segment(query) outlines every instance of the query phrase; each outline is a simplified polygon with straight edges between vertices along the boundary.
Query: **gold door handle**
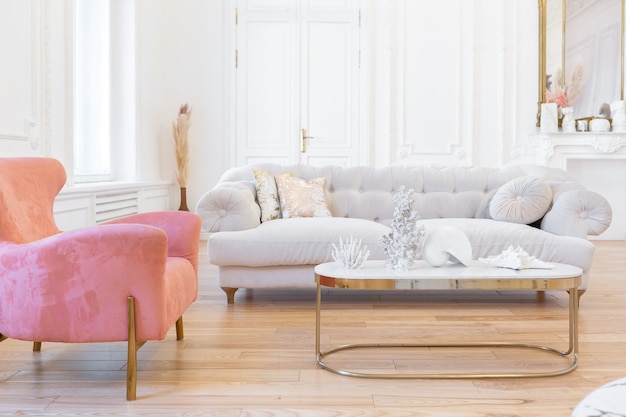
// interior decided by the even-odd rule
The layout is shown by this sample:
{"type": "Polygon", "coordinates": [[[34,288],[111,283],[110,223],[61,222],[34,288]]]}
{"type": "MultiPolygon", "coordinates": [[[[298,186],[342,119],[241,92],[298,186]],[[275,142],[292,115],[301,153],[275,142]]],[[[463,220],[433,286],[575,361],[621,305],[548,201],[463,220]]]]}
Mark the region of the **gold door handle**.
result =
{"type": "Polygon", "coordinates": [[[302,153],[306,153],[307,149],[307,139],[311,139],[314,137],[310,136],[307,136],[305,127],[304,129],[303,127],[300,132],[300,136],[301,150],[302,153]]]}

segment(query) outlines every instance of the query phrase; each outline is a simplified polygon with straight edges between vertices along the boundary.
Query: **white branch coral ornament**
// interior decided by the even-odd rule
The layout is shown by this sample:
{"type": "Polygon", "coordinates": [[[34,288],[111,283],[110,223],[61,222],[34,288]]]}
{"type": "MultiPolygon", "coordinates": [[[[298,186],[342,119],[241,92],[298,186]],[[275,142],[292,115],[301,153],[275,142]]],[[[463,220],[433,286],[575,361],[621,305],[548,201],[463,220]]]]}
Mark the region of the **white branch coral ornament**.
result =
{"type": "Polygon", "coordinates": [[[356,239],[351,235],[349,239],[347,239],[345,243],[340,236],[339,246],[332,244],[333,249],[331,252],[333,259],[343,267],[351,269],[357,269],[362,266],[369,256],[370,252],[367,248],[367,245],[362,247],[362,243],[361,239],[356,239]]]}
{"type": "Polygon", "coordinates": [[[394,196],[393,199],[395,205],[393,219],[391,225],[391,233],[380,238],[380,243],[382,247],[389,256],[389,258],[386,262],[386,267],[394,269],[409,269],[413,268],[416,260],[418,259],[424,236],[425,227],[423,225],[418,227],[417,222],[420,217],[417,211],[412,209],[413,200],[411,199],[412,189],[406,190],[403,185],[394,196]]]}

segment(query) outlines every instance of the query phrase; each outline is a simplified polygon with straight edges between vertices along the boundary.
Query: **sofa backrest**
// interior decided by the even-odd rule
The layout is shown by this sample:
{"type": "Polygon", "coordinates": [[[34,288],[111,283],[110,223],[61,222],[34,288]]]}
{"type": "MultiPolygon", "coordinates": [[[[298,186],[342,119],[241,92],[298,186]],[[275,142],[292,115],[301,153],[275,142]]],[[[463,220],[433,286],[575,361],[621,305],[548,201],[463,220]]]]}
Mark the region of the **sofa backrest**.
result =
{"type": "Polygon", "coordinates": [[[283,165],[267,163],[261,163],[247,166],[233,168],[225,172],[219,182],[231,182],[246,181],[254,190],[255,180],[252,168],[262,168],[274,174],[289,173],[294,176],[307,180],[319,177],[326,177],[326,193],[331,214],[336,217],[362,218],[390,225],[393,215],[393,196],[402,186],[413,190],[414,208],[423,219],[438,218],[479,218],[488,217],[489,201],[498,188],[510,180],[523,176],[538,178],[550,184],[555,197],[562,192],[574,189],[585,189],[560,169],[528,164],[512,164],[500,168],[480,167],[433,167],[397,165],[379,168],[362,166],[348,167],[331,166],[317,167],[303,164],[283,165]]]}

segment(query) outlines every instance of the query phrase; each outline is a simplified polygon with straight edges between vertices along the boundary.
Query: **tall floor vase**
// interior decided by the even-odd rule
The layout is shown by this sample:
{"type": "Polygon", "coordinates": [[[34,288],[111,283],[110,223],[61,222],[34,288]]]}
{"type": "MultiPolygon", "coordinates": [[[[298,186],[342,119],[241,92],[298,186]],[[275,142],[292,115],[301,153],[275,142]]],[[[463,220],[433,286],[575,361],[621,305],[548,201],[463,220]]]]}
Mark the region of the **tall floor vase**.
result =
{"type": "Polygon", "coordinates": [[[179,210],[182,211],[189,211],[188,207],[187,206],[186,187],[180,187],[180,205],[179,210]]]}

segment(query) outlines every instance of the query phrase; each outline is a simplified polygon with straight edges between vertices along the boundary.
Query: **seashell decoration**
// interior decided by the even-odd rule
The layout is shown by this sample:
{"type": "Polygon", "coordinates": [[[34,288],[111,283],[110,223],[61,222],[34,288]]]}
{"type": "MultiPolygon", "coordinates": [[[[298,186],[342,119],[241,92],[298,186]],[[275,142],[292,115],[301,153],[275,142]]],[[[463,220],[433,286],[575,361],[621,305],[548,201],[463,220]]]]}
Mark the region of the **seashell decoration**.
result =
{"type": "Polygon", "coordinates": [[[333,259],[343,267],[351,269],[359,269],[369,257],[370,251],[368,250],[366,245],[362,245],[362,240],[354,238],[352,235],[344,241],[340,236],[339,246],[332,244],[333,248],[331,252],[333,259]]]}
{"type": "Polygon", "coordinates": [[[541,269],[549,269],[553,268],[553,265],[540,260],[533,256],[531,256],[519,246],[514,248],[510,245],[507,249],[498,255],[485,258],[479,258],[479,261],[491,265],[504,268],[517,269],[517,270],[534,268],[541,269]]]}
{"type": "Polygon", "coordinates": [[[423,259],[432,266],[438,267],[445,265],[449,262],[456,263],[461,263],[466,266],[472,265],[472,251],[471,242],[462,230],[456,227],[445,225],[435,228],[427,233],[423,243],[422,252],[423,259]]]}

